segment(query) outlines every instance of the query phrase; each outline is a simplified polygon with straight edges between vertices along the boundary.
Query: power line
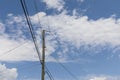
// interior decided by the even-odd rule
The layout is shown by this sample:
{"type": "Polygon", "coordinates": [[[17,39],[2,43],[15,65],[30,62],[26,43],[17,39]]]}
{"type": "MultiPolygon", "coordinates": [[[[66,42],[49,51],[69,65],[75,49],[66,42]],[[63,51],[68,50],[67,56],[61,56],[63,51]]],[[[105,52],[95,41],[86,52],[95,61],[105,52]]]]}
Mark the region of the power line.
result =
{"type": "Polygon", "coordinates": [[[54,79],[51,73],[45,65],[46,69],[46,72],[48,75],[50,79],[50,80],[54,80],[54,79]]]}
{"type": "MultiPolygon", "coordinates": [[[[67,69],[69,68],[67,68],[61,63],[60,62],[57,58],[54,57],[55,59],[61,66],[62,67],[72,76],[75,80],[79,80],[78,79],[72,72],[67,69]]],[[[49,22],[48,23],[48,31],[54,38],[57,42],[59,44],[61,44],[60,39],[57,38],[59,37],[56,37],[54,33],[52,33],[50,29],[49,22]]],[[[60,45],[59,47],[59,49],[62,53],[63,50],[60,45]]],[[[67,54],[73,59],[74,59],[71,55],[67,54]]],[[[48,18],[48,20],[49,20],[49,19],[48,18]]]]}
{"type": "MultiPolygon", "coordinates": [[[[26,0],[20,0],[24,13],[26,18],[29,29],[34,43],[36,49],[39,59],[39,60],[42,65],[40,54],[40,50],[39,52],[38,46],[36,40],[36,38],[34,34],[31,21],[29,17],[29,15],[25,1],[26,0]]],[[[50,75],[50,73],[48,69],[47,68],[47,73],[48,71],[50,75]]],[[[52,79],[51,77],[50,79],[52,79]]],[[[50,76],[49,75],[49,77],[50,77],[50,76]]]]}
{"type": "MultiPolygon", "coordinates": [[[[75,80],[79,80],[78,79],[72,72],[67,69],[69,68],[65,68],[67,67],[63,65],[58,59],[54,57],[55,59],[62,68],[63,66],[64,70],[66,70],[75,80]]],[[[47,32],[51,33],[51,34],[57,42],[59,44],[61,44],[60,39],[59,39],[51,32],[50,27],[49,25],[48,28],[49,30],[47,32]]],[[[59,46],[60,51],[62,52],[63,51],[61,47],[59,46]]]]}
{"type": "MultiPolygon", "coordinates": [[[[45,73],[46,72],[50,79],[50,80],[54,80],[54,79],[51,73],[48,69],[46,65],[45,67],[46,69],[45,73]]],[[[38,12],[38,9],[37,5],[36,0],[34,0],[34,5],[36,13],[38,12]]],[[[39,26],[40,24],[41,26],[40,22],[40,18],[38,14],[35,15],[37,15],[39,26]]],[[[40,26],[41,30],[43,28],[40,26]]]]}
{"type": "MultiPolygon", "coordinates": [[[[48,69],[47,66],[45,66],[46,70],[47,71],[45,71],[50,79],[50,80],[54,80],[54,79],[51,73],[48,69]]],[[[34,0],[34,5],[36,13],[38,12],[38,9],[37,5],[36,0],[34,0]]],[[[41,26],[40,22],[40,18],[38,14],[35,15],[37,15],[39,26],[40,24],[41,26]]],[[[43,28],[40,26],[41,30],[43,28]]]]}
{"type": "Polygon", "coordinates": [[[9,54],[11,52],[19,48],[27,43],[28,42],[24,42],[24,43],[17,46],[3,53],[3,55],[0,55],[0,57],[2,57],[9,54]]]}
{"type": "MultiPolygon", "coordinates": [[[[33,32],[32,26],[27,9],[24,8],[26,7],[25,1],[23,1],[21,0],[21,3],[25,14],[25,16],[27,20],[28,25],[30,30],[31,35],[34,43],[38,54],[38,57],[40,53],[39,54],[38,48],[36,42],[35,36],[33,32]]],[[[77,78],[63,64],[59,62],[59,63],[67,72],[77,80],[77,78]]],[[[41,62],[40,56],[39,58],[41,63],[41,62]]],[[[36,10],[37,10],[37,7],[36,7],[36,10]]],[[[57,40],[58,43],[59,41],[57,40]]],[[[39,15],[38,18],[39,18],[39,15]]],[[[58,60],[56,59],[58,61],[58,60]]],[[[39,20],[40,20],[40,19],[39,20]]],[[[47,70],[48,71],[48,70],[47,70]]],[[[48,73],[48,72],[47,72],[48,73]]],[[[49,77],[50,77],[50,76],[49,77]]],[[[51,78],[50,79],[51,79],[51,78]]]]}
{"type": "Polygon", "coordinates": [[[38,48],[37,41],[36,43],[36,38],[34,34],[31,21],[29,15],[25,1],[26,0],[20,0],[23,10],[24,13],[27,21],[28,26],[32,39],[35,46],[35,48],[37,52],[40,63],[41,61],[40,52],[38,48]]]}
{"type": "Polygon", "coordinates": [[[63,69],[67,71],[75,80],[78,80],[76,76],[70,71],[68,70],[70,69],[66,68],[66,66],[61,63],[56,57],[55,59],[62,68],[63,66],[63,69]]]}
{"type": "MultiPolygon", "coordinates": [[[[68,70],[69,69],[65,67],[58,59],[54,57],[55,59],[59,64],[59,66],[60,64],[62,68],[63,67],[75,80],[79,80],[78,79],[72,72],[68,70]]],[[[49,21],[48,22],[48,31],[46,32],[49,32],[54,38],[56,40],[58,44],[61,44],[60,39],[57,39],[59,38],[55,36],[55,33],[53,33],[52,34],[51,29],[49,25],[49,21]]],[[[63,50],[60,45],[59,47],[59,49],[62,53],[63,50]]],[[[68,54],[72,59],[74,59],[69,53],[68,54]]],[[[50,19],[46,19],[48,20],[50,19]]]]}
{"type": "MultiPolygon", "coordinates": [[[[67,69],[69,68],[67,68],[61,63],[60,62],[57,58],[54,57],[55,59],[59,64],[59,66],[60,64],[62,68],[63,67],[75,80],[79,80],[78,79],[72,72],[67,69]]],[[[54,33],[53,35],[50,29],[50,26],[48,26],[49,31],[47,32],[50,32],[57,42],[59,44],[61,44],[60,39],[59,39],[56,37],[55,37],[54,33]]],[[[61,53],[63,51],[61,47],[59,45],[59,49],[61,50],[61,53]]],[[[71,56],[71,55],[70,54],[70,56],[71,56]]]]}
{"type": "MultiPolygon", "coordinates": [[[[33,68],[37,66],[39,66],[38,62],[37,64],[33,64],[28,67],[29,66],[22,67],[20,71],[22,71],[27,70],[27,71],[32,69],[33,68]]],[[[47,67],[45,68],[48,70],[45,71],[48,76],[50,80],[54,80],[53,76],[52,75],[47,68],[47,67]]]]}

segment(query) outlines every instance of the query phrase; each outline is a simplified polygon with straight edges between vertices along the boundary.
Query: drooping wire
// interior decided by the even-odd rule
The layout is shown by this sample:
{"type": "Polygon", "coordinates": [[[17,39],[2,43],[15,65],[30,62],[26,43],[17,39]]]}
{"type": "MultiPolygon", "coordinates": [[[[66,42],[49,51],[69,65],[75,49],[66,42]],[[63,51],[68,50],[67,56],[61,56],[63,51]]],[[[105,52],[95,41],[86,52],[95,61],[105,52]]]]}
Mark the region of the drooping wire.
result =
{"type": "MultiPolygon", "coordinates": [[[[60,61],[57,58],[54,59],[76,80],[78,80],[77,77],[72,73],[62,63],[60,63],[60,61]]],[[[35,5],[35,8],[37,13],[38,12],[38,8],[37,7],[36,1],[34,0],[34,5],[35,5]]],[[[54,34],[52,34],[53,36],[55,38],[58,44],[60,44],[60,42],[58,38],[54,36],[54,34]]],[[[37,17],[38,17],[39,25],[42,25],[40,24],[40,18],[39,18],[39,15],[37,14],[37,17]]],[[[52,33],[50,29],[50,26],[48,25],[48,29],[50,30],[48,32],[52,33]]],[[[62,51],[61,46],[60,49],[62,51]]],[[[49,21],[48,21],[48,24],[49,24],[49,21]]],[[[48,20],[49,20],[49,19],[48,20]]]]}
{"type": "Polygon", "coordinates": [[[3,55],[0,55],[0,57],[2,57],[9,54],[11,52],[19,48],[27,43],[28,42],[24,42],[24,43],[17,46],[3,53],[3,55]]]}
{"type": "MultiPolygon", "coordinates": [[[[27,11],[24,9],[24,13],[26,11],[27,12],[27,14],[25,14],[27,19],[28,18],[27,20],[27,23],[28,23],[34,43],[34,44],[37,44],[35,43],[35,40],[33,35],[34,33],[32,33],[32,28],[31,27],[32,27],[31,22],[29,16],[27,15],[28,14],[28,11],[27,11]],[[30,21],[30,24],[29,21],[30,21]],[[30,27],[31,26],[31,27],[30,27]]],[[[59,62],[59,64],[71,75],[75,77],[64,65],[62,65],[62,63],[59,62]]],[[[47,70],[47,73],[48,73],[48,70],[47,70]]],[[[52,79],[52,78],[49,78],[52,79]]],[[[50,77],[50,75],[49,76],[50,77]]],[[[22,0],[21,0],[22,1],[22,0]]],[[[24,3],[25,3],[25,2],[24,3]]],[[[58,61],[58,60],[57,60],[58,61]]],[[[76,79],[77,80],[77,79],[76,79]]]]}
{"type": "MultiPolygon", "coordinates": [[[[50,80],[54,80],[54,79],[51,73],[48,69],[46,65],[45,67],[46,69],[45,73],[46,72],[50,79],[50,80]]],[[[38,9],[37,5],[36,0],[34,0],[34,5],[36,13],[38,13],[39,10],[38,9]]],[[[40,18],[38,14],[35,15],[37,15],[39,26],[40,24],[41,26],[40,19],[40,18]]],[[[41,31],[42,29],[42,28],[40,25],[41,31]]]]}
{"type": "MultiPolygon", "coordinates": [[[[63,67],[64,70],[68,72],[70,76],[71,76],[76,80],[78,80],[78,78],[67,68],[66,67],[63,63],[61,63],[55,56],[54,58],[58,63],[61,67],[63,67]]],[[[55,37],[54,33],[53,35],[51,31],[49,31],[55,39],[59,45],[61,42],[60,41],[57,37],[55,37]]],[[[61,47],[59,46],[59,50],[62,52],[63,51],[61,47]]],[[[50,30],[50,27],[49,28],[50,30]]]]}
{"type": "MultiPolygon", "coordinates": [[[[72,72],[68,70],[68,68],[67,69],[65,65],[63,65],[63,63],[60,62],[57,58],[54,57],[55,59],[61,67],[63,67],[64,70],[66,70],[75,80],[78,80],[78,78],[72,72]]],[[[58,39],[58,37],[55,36],[55,34],[51,32],[51,29],[49,25],[49,21],[48,21],[48,31],[47,32],[49,32],[54,38],[57,41],[58,44],[61,44],[60,39],[58,39]]],[[[63,49],[61,48],[61,46],[59,46],[59,49],[62,53],[63,49]]],[[[69,55],[73,59],[71,55],[69,55]]],[[[49,20],[49,19],[48,19],[49,20]]]]}
{"type": "MultiPolygon", "coordinates": [[[[40,51],[39,51],[37,43],[36,38],[34,34],[32,25],[31,21],[29,17],[29,15],[25,1],[26,0],[20,0],[24,13],[26,18],[29,29],[34,43],[36,49],[39,59],[40,63],[42,64],[40,55],[40,51]]],[[[50,75],[48,75],[50,78],[52,80],[54,80],[49,76],[52,76],[52,75],[48,69],[46,71],[48,72],[46,73],[50,75]]]]}
{"type": "Polygon", "coordinates": [[[50,80],[54,80],[54,79],[51,73],[48,69],[47,66],[45,66],[47,75],[49,76],[50,80]]]}
{"type": "MultiPolygon", "coordinates": [[[[46,65],[45,67],[46,69],[46,71],[45,71],[50,78],[50,80],[54,80],[54,79],[51,73],[48,69],[46,65]]],[[[38,13],[39,10],[38,9],[37,5],[36,0],[34,0],[34,5],[36,13],[38,13]]],[[[40,19],[40,18],[38,14],[35,15],[37,15],[39,26],[40,24],[41,26],[40,19]]],[[[42,29],[42,28],[40,25],[41,31],[42,29]]]]}
{"type": "Polygon", "coordinates": [[[74,80],[78,80],[78,79],[67,67],[56,58],[55,59],[61,67],[69,73],[74,79],[74,80]]]}
{"type": "Polygon", "coordinates": [[[20,0],[23,10],[24,13],[26,18],[29,29],[33,42],[38,55],[39,60],[41,63],[41,58],[39,49],[38,48],[37,41],[36,43],[36,38],[34,34],[31,21],[29,15],[25,1],[26,0],[20,0]]]}
{"type": "MultiPolygon", "coordinates": [[[[76,76],[69,70],[68,71],[68,67],[67,69],[66,66],[61,63],[56,57],[55,59],[62,68],[63,66],[64,70],[65,70],[76,80],[78,80],[76,76]]],[[[50,30],[46,32],[50,32],[53,36],[59,45],[60,44],[61,44],[60,40],[56,37],[55,37],[54,33],[53,35],[50,29],[50,27],[48,24],[48,29],[50,30]]],[[[63,51],[61,48],[60,46],[60,50],[63,51]]],[[[39,17],[38,20],[40,21],[39,17]]],[[[37,13],[38,17],[40,16],[38,15],[37,13]]],[[[47,23],[49,24],[49,22],[47,23]]],[[[36,7],[36,9],[37,9],[37,8],[36,7]]],[[[49,19],[48,18],[48,20],[49,20],[49,19]]],[[[39,24],[40,24],[40,23],[39,22],[39,24]]],[[[71,56],[71,58],[72,58],[72,57],[71,56]]]]}

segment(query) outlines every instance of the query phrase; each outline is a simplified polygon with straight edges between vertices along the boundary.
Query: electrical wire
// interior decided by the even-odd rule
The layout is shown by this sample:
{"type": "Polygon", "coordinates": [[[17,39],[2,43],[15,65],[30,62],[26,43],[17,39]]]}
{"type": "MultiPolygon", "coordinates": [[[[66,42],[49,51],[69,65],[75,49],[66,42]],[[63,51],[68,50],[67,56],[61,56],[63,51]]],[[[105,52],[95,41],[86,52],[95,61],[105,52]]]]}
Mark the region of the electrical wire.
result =
{"type": "MultiPolygon", "coordinates": [[[[47,66],[45,66],[46,70],[47,71],[45,71],[50,78],[50,80],[54,80],[54,79],[50,71],[48,70],[47,66]]],[[[37,5],[36,0],[34,0],[34,5],[36,13],[38,12],[38,8],[37,5]]],[[[35,15],[37,15],[39,26],[40,24],[41,26],[40,22],[40,18],[38,14],[35,15]]],[[[42,33],[42,27],[40,26],[41,30],[42,33]]]]}
{"type": "MultiPolygon", "coordinates": [[[[69,74],[77,80],[78,80],[74,74],[72,73],[61,63],[59,61],[57,58],[55,58],[58,63],[66,70],[69,74]]],[[[34,3],[35,7],[37,13],[38,10],[37,5],[35,0],[34,1],[34,3]]],[[[60,44],[60,43],[59,39],[54,36],[54,34],[52,34],[55,38],[58,44],[60,44]]],[[[39,23],[40,26],[40,19],[38,13],[37,15],[39,23]]],[[[50,28],[49,24],[48,27],[49,31],[48,32],[52,33],[50,29],[50,28]]],[[[63,50],[61,49],[60,47],[61,51],[63,50]]]]}
{"type": "Polygon", "coordinates": [[[37,52],[40,63],[41,61],[40,52],[38,48],[37,41],[36,43],[36,38],[34,34],[31,21],[29,15],[25,1],[26,0],[20,0],[24,13],[26,18],[29,29],[33,42],[35,46],[35,48],[37,52]]]}
{"type": "MultiPolygon", "coordinates": [[[[40,63],[42,64],[40,55],[40,51],[39,50],[36,42],[36,38],[34,34],[31,21],[29,17],[29,15],[25,1],[26,0],[20,0],[24,13],[26,18],[29,29],[34,43],[36,49],[39,59],[40,63]]],[[[50,74],[50,72],[47,68],[47,74],[49,73],[50,74]]],[[[53,80],[52,79],[50,76],[51,75],[47,75],[51,78],[49,79],[53,80]]]]}
{"type": "MultiPolygon", "coordinates": [[[[25,1],[20,0],[25,14],[26,20],[27,18],[27,24],[28,22],[30,32],[34,43],[36,48],[36,50],[38,54],[38,56],[40,56],[39,54],[40,54],[38,50],[38,47],[36,41],[35,36],[33,32],[32,26],[29,16],[27,9],[25,8],[26,6],[25,1]]],[[[77,80],[79,80],[68,70],[62,63],[58,62],[58,60],[56,59],[58,63],[72,76],[77,80]]],[[[50,74],[48,71],[48,68],[47,70],[47,74],[49,73],[50,74]]],[[[48,75],[50,78],[51,79],[53,78],[49,76],[51,75],[48,75]]],[[[41,61],[40,57],[39,57],[40,63],[41,61]]],[[[59,42],[58,39],[57,41],[59,42]]],[[[36,9],[37,9],[37,8],[36,7],[36,9]]],[[[38,15],[38,17],[39,17],[39,16],[38,15]]]]}
{"type": "MultiPolygon", "coordinates": [[[[67,67],[61,63],[58,59],[54,57],[54,58],[58,63],[62,68],[63,66],[63,69],[67,71],[75,80],[79,80],[78,79],[72,72],[67,69],[69,68],[65,68],[67,67]]],[[[60,40],[59,42],[60,38],[59,40],[58,38],[54,36],[54,34],[51,35],[54,37],[58,44],[61,44],[60,40]]],[[[59,49],[62,53],[63,50],[59,45],[59,49]]],[[[51,30],[47,31],[51,33],[52,33],[51,30]]],[[[48,28],[50,29],[50,27],[48,28]]]]}
{"type": "Polygon", "coordinates": [[[27,43],[28,42],[24,42],[24,43],[17,46],[3,53],[3,55],[0,55],[0,58],[4,56],[9,54],[11,52],[19,48],[27,43]]]}
{"type": "MultiPolygon", "coordinates": [[[[58,59],[54,57],[56,61],[57,61],[60,66],[61,64],[61,67],[63,67],[75,80],[79,80],[78,79],[72,72],[68,70],[69,69],[65,67],[58,59]]],[[[50,26],[48,26],[49,31],[48,29],[47,33],[48,31],[54,38],[57,42],[58,44],[62,44],[61,43],[59,38],[55,36],[56,35],[52,33],[50,29],[50,26]]],[[[59,46],[59,50],[62,52],[63,51],[61,47],[62,46],[59,46]]],[[[69,55],[72,59],[73,59],[71,55],[69,55]]]]}
{"type": "MultiPolygon", "coordinates": [[[[46,68],[46,71],[45,71],[50,78],[50,80],[54,80],[54,79],[50,71],[48,70],[47,66],[44,67],[46,68]]],[[[35,7],[35,11],[36,11],[36,13],[38,12],[38,7],[37,6],[36,0],[34,0],[34,7],[35,7]]],[[[38,19],[38,23],[39,23],[39,25],[42,25],[40,24],[40,18],[38,14],[36,14],[38,19]]],[[[42,30],[42,27],[40,26],[41,29],[42,30]]],[[[41,31],[42,32],[42,31],[41,31]]]]}
{"type": "Polygon", "coordinates": [[[54,79],[51,73],[45,65],[46,71],[46,72],[48,75],[50,79],[50,80],[54,80],[54,79]]]}
{"type": "Polygon", "coordinates": [[[78,80],[78,79],[67,67],[56,58],[55,59],[62,68],[63,66],[63,69],[67,71],[74,79],[74,80],[78,80]]]}

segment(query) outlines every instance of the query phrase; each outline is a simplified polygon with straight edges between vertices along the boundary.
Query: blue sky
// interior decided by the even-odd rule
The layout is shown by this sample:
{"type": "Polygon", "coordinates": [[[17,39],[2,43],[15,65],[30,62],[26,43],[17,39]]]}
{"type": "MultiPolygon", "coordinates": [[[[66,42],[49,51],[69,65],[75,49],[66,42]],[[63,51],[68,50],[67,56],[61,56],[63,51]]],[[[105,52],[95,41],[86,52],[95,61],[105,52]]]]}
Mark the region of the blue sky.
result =
{"type": "MultiPolygon", "coordinates": [[[[53,76],[57,80],[77,80],[91,80],[120,80],[120,69],[119,71],[120,63],[120,5],[119,7],[120,0],[36,0],[38,9],[36,13],[35,8],[33,0],[26,0],[27,5],[30,16],[36,35],[40,50],[41,51],[41,27],[46,30],[51,30],[53,33],[46,32],[46,65],[53,76]],[[63,68],[63,66],[56,61],[56,59],[65,66],[67,70],[63,68]],[[40,20],[37,19],[39,15],[40,20]]],[[[41,66],[38,60],[37,54],[34,47],[24,15],[21,5],[19,0],[6,0],[2,1],[2,0],[0,2],[0,40],[0,68],[3,70],[0,70],[1,80],[39,80],[41,75],[41,66]],[[5,76],[7,72],[12,75],[5,76]],[[14,50],[9,52],[12,48],[14,50]],[[15,47],[19,47],[15,49],[15,47]]],[[[49,79],[47,75],[46,74],[46,79],[49,79]]]]}

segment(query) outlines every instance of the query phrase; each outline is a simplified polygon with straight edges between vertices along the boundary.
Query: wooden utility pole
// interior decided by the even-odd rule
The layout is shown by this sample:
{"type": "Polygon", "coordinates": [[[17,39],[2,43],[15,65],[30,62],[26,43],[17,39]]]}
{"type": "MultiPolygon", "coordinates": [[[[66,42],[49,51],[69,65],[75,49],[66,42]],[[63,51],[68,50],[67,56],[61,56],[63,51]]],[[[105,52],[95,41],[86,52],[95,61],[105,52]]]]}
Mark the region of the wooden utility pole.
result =
{"type": "Polygon", "coordinates": [[[42,71],[41,80],[44,80],[45,78],[45,30],[43,30],[42,33],[42,71]]]}

